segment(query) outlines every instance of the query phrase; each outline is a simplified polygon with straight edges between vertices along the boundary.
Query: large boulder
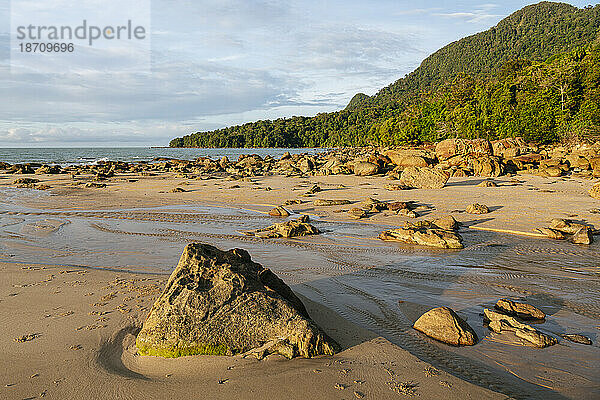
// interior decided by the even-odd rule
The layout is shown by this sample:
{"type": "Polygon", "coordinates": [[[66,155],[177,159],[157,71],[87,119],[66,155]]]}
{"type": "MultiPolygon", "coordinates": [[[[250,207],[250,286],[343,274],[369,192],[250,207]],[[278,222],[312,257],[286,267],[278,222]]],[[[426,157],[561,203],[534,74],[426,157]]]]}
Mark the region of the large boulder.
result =
{"type": "Polygon", "coordinates": [[[379,171],[379,166],[375,164],[368,162],[359,162],[354,165],[354,166],[353,170],[355,175],[360,176],[368,176],[377,174],[379,171]]]}
{"type": "Polygon", "coordinates": [[[437,143],[435,150],[438,160],[444,160],[459,155],[492,155],[493,152],[491,144],[488,140],[484,139],[466,140],[468,139],[447,139],[437,143]]]}
{"type": "Polygon", "coordinates": [[[477,341],[477,335],[470,326],[451,309],[447,307],[439,307],[431,310],[422,315],[414,324],[413,328],[439,341],[456,346],[467,345],[474,345],[477,341]]]}
{"type": "Polygon", "coordinates": [[[419,153],[414,150],[389,150],[384,153],[391,161],[395,165],[403,168],[408,167],[427,167],[428,163],[426,158],[423,153],[419,153]]]}
{"type": "Polygon", "coordinates": [[[403,185],[414,188],[435,189],[443,188],[449,179],[449,174],[441,170],[432,168],[422,167],[408,167],[401,173],[400,180],[403,185]]]}
{"type": "Polygon", "coordinates": [[[153,306],[137,337],[136,343],[139,354],[168,357],[175,357],[198,354],[231,355],[261,348],[262,354],[279,353],[289,358],[300,356],[308,358],[323,354],[333,354],[338,346],[313,323],[301,301],[284,282],[271,271],[252,261],[250,255],[243,249],[223,251],[206,244],[195,243],[186,246],[176,268],[171,275],[163,292],[153,306]]]}
{"type": "Polygon", "coordinates": [[[501,161],[498,157],[493,157],[485,156],[472,159],[473,165],[474,176],[493,177],[501,176],[504,172],[504,166],[501,161]]]}

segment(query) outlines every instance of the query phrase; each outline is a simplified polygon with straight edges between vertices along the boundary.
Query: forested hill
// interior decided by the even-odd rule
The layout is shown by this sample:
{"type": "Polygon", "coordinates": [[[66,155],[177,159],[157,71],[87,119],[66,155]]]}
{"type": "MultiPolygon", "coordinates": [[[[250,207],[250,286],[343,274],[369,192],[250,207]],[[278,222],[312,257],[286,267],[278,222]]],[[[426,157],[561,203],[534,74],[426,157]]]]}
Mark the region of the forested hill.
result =
{"type": "Polygon", "coordinates": [[[415,71],[385,88],[372,98],[372,104],[379,104],[401,100],[407,95],[413,95],[436,87],[455,77],[458,73],[465,73],[477,76],[494,73],[511,60],[522,59],[533,61],[543,61],[553,55],[570,51],[579,46],[600,40],[600,6],[581,9],[565,3],[542,2],[537,4],[528,6],[512,14],[490,29],[449,44],[426,58],[415,71]]]}
{"type": "Polygon", "coordinates": [[[568,4],[544,2],[517,11],[489,30],[454,42],[428,57],[415,71],[372,96],[357,94],[345,109],[337,112],[320,114],[314,117],[295,117],[260,121],[208,132],[200,132],[171,140],[171,147],[305,147],[363,145],[368,143],[397,144],[437,140],[453,136],[494,138],[509,136],[524,136],[531,140],[548,142],[572,135],[597,134],[600,114],[597,106],[600,83],[597,45],[600,41],[600,5],[579,9],[568,4]],[[538,111],[546,116],[544,123],[536,127],[538,111]]]}

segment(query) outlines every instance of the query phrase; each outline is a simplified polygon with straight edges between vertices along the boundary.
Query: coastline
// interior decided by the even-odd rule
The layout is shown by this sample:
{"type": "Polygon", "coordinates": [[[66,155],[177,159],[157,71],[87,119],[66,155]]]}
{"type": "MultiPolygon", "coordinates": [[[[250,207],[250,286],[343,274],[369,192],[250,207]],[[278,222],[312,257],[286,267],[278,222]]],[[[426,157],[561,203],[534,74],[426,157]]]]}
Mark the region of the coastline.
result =
{"type": "MultiPolygon", "coordinates": [[[[515,378],[513,369],[498,368],[498,379],[515,388],[509,395],[503,387],[485,388],[470,382],[466,370],[464,376],[422,360],[407,350],[341,316],[333,309],[307,296],[307,288],[290,277],[282,276],[302,298],[316,322],[345,349],[332,358],[286,361],[276,356],[264,361],[235,358],[188,357],[174,361],[134,356],[131,346],[133,334],[141,324],[156,294],[162,290],[168,271],[156,276],[131,272],[104,271],[52,265],[57,256],[22,238],[4,238],[14,244],[15,259],[28,247],[44,264],[11,262],[11,257],[2,256],[2,272],[7,276],[1,287],[3,312],[10,323],[4,325],[1,346],[9,356],[3,360],[3,396],[16,399],[45,394],[57,398],[87,398],[90,392],[99,398],[137,396],[160,398],[173,393],[206,393],[216,398],[351,398],[363,395],[367,398],[399,398],[398,390],[424,398],[519,398],[519,393],[536,393],[539,398],[574,398],[600,390],[600,385],[567,375],[557,377],[554,383],[515,378]],[[24,343],[15,342],[14,338],[31,333],[41,333],[39,337],[24,343]],[[141,295],[136,285],[151,285],[150,295],[141,295]],[[205,379],[198,380],[199,370],[205,379]]],[[[92,213],[97,218],[115,218],[123,224],[138,220],[136,213],[150,213],[165,209],[166,214],[179,212],[194,216],[192,207],[204,205],[245,210],[253,215],[266,215],[269,209],[289,199],[300,198],[304,203],[286,206],[291,211],[308,215],[323,224],[340,223],[352,238],[362,225],[370,232],[402,224],[410,218],[383,212],[358,221],[349,219],[346,212],[336,212],[353,206],[322,207],[313,205],[315,199],[347,199],[357,203],[369,197],[385,200],[412,201],[424,207],[419,212],[428,219],[450,213],[465,225],[463,229],[479,236],[477,228],[529,233],[553,217],[576,216],[600,227],[600,215],[589,212],[598,207],[597,200],[585,195],[589,181],[572,178],[545,178],[528,175],[495,178],[500,187],[484,188],[476,186],[485,178],[451,178],[445,188],[392,191],[383,188],[390,181],[380,176],[361,177],[340,175],[305,177],[264,176],[245,180],[211,179],[190,179],[176,173],[147,176],[127,172],[109,179],[105,188],[88,188],[74,184],[70,175],[34,175],[40,182],[52,187],[44,192],[25,189],[8,189],[14,197],[8,199],[6,190],[1,194],[13,210],[2,215],[12,219],[67,220],[92,213]],[[464,213],[464,207],[473,202],[484,202],[492,208],[491,214],[476,216],[464,213]],[[315,183],[324,190],[310,197],[302,196],[315,183]],[[184,187],[186,192],[170,193],[174,187],[184,187]]],[[[429,301],[419,304],[409,301],[401,303],[400,311],[414,320],[427,308],[429,301]]],[[[222,248],[245,247],[244,241],[233,246],[230,237],[216,239],[222,248]]],[[[0,188],[10,188],[15,175],[0,175],[0,188]]],[[[256,254],[277,265],[277,256],[266,250],[256,254]]],[[[103,265],[94,252],[90,250],[86,265],[103,265]]],[[[314,244],[341,240],[326,233],[325,237],[316,239],[314,244]]],[[[366,247],[377,236],[360,237],[366,247]]],[[[456,350],[435,344],[452,356],[456,350]]],[[[92,180],[91,176],[77,176],[75,181],[92,180]]],[[[172,247],[183,248],[183,241],[178,241],[172,247]]],[[[166,266],[174,266],[177,258],[172,258],[166,266]]],[[[52,229],[37,234],[55,234],[52,229]]],[[[544,244],[548,239],[532,238],[544,244]]],[[[134,229],[125,225],[118,229],[134,229]]]]}

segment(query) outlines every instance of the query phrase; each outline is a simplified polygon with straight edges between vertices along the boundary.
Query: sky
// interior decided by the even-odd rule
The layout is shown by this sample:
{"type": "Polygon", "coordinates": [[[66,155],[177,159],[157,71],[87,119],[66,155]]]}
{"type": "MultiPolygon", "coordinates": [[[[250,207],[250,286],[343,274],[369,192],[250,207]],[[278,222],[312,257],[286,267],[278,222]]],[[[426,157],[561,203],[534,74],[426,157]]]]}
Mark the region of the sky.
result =
{"type": "MultiPolygon", "coordinates": [[[[79,147],[166,146],[173,137],[257,120],[304,115],[308,116],[343,109],[355,93],[361,92],[370,95],[414,70],[425,57],[448,43],[492,27],[509,14],[533,2],[510,0],[484,3],[480,1],[330,0],[139,0],[120,10],[123,17],[135,19],[143,15],[149,20],[147,28],[148,59],[140,52],[98,47],[80,50],[78,57],[85,57],[88,67],[76,68],[69,58],[60,57],[60,69],[43,70],[49,63],[40,58],[28,69],[9,56],[10,37],[15,34],[15,13],[26,5],[33,16],[45,2],[28,0],[0,0],[0,147],[79,147]]],[[[53,0],[53,5],[63,17],[94,19],[104,8],[99,0],[81,0],[71,3],[86,8],[85,15],[62,0],[53,0]]],[[[575,6],[584,7],[591,1],[569,1],[575,6]]],[[[130,0],[119,0],[121,6],[130,0]]]]}

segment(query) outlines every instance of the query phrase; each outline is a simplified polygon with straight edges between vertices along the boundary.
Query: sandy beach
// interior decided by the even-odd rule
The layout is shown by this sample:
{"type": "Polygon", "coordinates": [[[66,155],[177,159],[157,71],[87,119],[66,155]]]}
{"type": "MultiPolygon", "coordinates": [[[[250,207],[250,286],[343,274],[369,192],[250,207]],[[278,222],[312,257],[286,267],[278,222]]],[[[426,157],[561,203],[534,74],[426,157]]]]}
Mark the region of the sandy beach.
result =
{"type": "Polygon", "coordinates": [[[600,395],[600,370],[598,280],[598,241],[587,247],[549,240],[533,231],[553,218],[571,218],[600,228],[599,201],[587,195],[591,180],[574,178],[545,178],[524,174],[493,179],[499,187],[478,187],[484,178],[452,178],[443,189],[386,190],[389,180],[381,176],[254,177],[242,180],[194,178],[168,173],[148,177],[128,172],[108,179],[104,188],[90,188],[76,183],[92,176],[35,175],[49,190],[14,189],[14,175],[0,175],[0,266],[3,278],[0,283],[2,399],[65,398],[331,399],[394,399],[414,396],[421,399],[594,398],[600,395]],[[253,258],[278,274],[301,297],[313,319],[343,348],[336,356],[288,360],[274,354],[261,361],[248,357],[197,356],[168,359],[136,355],[135,337],[182,251],[189,241],[201,241],[225,249],[239,247],[248,250],[253,258]],[[367,198],[389,201],[414,201],[420,220],[451,214],[464,225],[465,251],[440,251],[380,241],[376,234],[411,219],[385,211],[357,221],[349,218],[346,211],[367,198]],[[595,344],[588,346],[563,341],[549,349],[525,347],[513,334],[494,334],[481,324],[481,311],[498,299],[513,295],[548,311],[548,323],[541,328],[556,334],[573,331],[590,337],[595,344]],[[455,348],[433,341],[409,328],[422,312],[443,304],[456,309],[476,330],[481,342],[471,349],[455,348]],[[268,210],[294,198],[302,202],[285,207],[294,214],[308,214],[325,234],[309,238],[265,240],[243,236],[240,231],[272,224],[268,210]],[[483,216],[463,212],[471,203],[485,203],[492,212],[483,216]],[[315,199],[346,199],[353,204],[340,206],[314,206],[315,199]],[[397,260],[403,260],[399,269],[382,271],[397,260]],[[317,194],[305,194],[315,183],[323,190],[317,194]]]}

